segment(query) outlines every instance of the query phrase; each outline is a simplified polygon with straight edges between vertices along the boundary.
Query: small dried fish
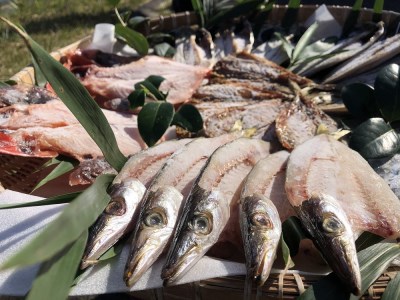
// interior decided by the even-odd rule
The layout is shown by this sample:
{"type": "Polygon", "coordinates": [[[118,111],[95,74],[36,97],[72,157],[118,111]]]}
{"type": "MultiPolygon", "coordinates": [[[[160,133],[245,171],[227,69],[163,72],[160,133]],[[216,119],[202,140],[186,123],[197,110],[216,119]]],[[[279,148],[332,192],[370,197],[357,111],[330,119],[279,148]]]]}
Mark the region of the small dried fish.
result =
{"type": "Polygon", "coordinates": [[[103,254],[124,235],[132,230],[137,209],[146,189],[156,173],[163,163],[176,151],[186,144],[189,140],[180,140],[178,141],[168,141],[143,151],[131,157],[114,180],[110,189],[111,201],[95,223],[91,228],[89,234],[89,238],[82,260],[81,269],[85,268],[93,264],[97,263],[97,259],[103,254]]]}
{"type": "MultiPolygon", "coordinates": [[[[179,219],[171,246],[168,253],[167,260],[161,275],[165,284],[172,283],[183,276],[211,247],[217,243],[227,242],[240,248],[241,242],[239,225],[237,221],[239,195],[242,186],[242,182],[248,173],[258,160],[268,155],[270,150],[270,144],[263,141],[254,139],[240,138],[217,149],[209,159],[197,178],[192,188],[179,219]]],[[[224,248],[225,254],[236,248],[224,248]]],[[[218,251],[222,247],[213,247],[218,251]]]]}

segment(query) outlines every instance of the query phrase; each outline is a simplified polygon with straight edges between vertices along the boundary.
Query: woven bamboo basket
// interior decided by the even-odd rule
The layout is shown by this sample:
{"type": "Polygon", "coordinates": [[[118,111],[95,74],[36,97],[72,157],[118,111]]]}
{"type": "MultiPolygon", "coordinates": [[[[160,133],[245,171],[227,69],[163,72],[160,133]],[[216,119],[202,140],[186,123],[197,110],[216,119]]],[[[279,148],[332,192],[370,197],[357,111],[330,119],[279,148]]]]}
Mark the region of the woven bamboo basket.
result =
{"type": "MultiPolygon", "coordinates": [[[[243,299],[245,276],[231,276],[228,277],[209,279],[178,286],[167,287],[159,289],[125,293],[121,299],[243,299]]],[[[45,163],[47,159],[18,157],[7,155],[0,155],[0,181],[5,188],[22,192],[29,193],[41,177],[43,172],[32,172],[45,163]]],[[[320,279],[321,275],[303,275],[294,271],[286,274],[271,274],[266,283],[262,288],[261,299],[294,299],[312,284],[320,279]]],[[[199,25],[200,19],[195,12],[185,12],[149,19],[142,23],[138,30],[146,35],[157,32],[165,32],[185,26],[199,25]]],[[[360,299],[380,299],[387,285],[400,269],[391,267],[384,273],[377,280],[360,299]]],[[[90,42],[90,36],[69,45],[50,54],[59,61],[65,53],[81,48],[85,48],[90,42]]],[[[33,67],[28,66],[10,78],[21,84],[35,84],[33,67]]],[[[343,24],[351,10],[351,7],[335,6],[328,6],[329,11],[339,23],[343,24]]],[[[383,11],[381,18],[389,27],[397,29],[400,25],[400,13],[389,11],[383,11]]],[[[266,22],[273,24],[279,24],[288,7],[275,5],[266,22]]],[[[304,5],[299,9],[298,22],[302,24],[315,10],[318,5],[304,5]]],[[[369,9],[362,9],[359,16],[358,23],[371,21],[374,15],[373,11],[369,9]]],[[[84,296],[82,297],[71,297],[71,299],[96,299],[96,296],[84,296]]],[[[335,112],[342,112],[346,110],[341,106],[330,108],[335,112]]],[[[17,299],[14,297],[1,297],[1,299],[17,299]]],[[[257,291],[253,290],[254,298],[257,291]]],[[[116,300],[123,295],[117,295],[116,300]]]]}

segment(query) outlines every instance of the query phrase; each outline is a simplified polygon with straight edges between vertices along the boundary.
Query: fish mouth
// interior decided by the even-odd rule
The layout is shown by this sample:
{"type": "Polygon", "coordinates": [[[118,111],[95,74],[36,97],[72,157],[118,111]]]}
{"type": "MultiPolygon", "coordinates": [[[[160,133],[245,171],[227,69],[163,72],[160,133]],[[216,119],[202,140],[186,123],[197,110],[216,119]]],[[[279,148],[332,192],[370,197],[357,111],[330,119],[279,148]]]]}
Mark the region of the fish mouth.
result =
{"type": "Polygon", "coordinates": [[[162,236],[158,235],[155,237],[150,236],[141,246],[135,248],[130,254],[125,267],[124,279],[126,286],[130,287],[134,285],[141,277],[153,264],[159,257],[165,248],[168,240],[169,234],[163,234],[162,236]]]}
{"type": "Polygon", "coordinates": [[[194,265],[202,256],[202,255],[206,251],[196,243],[192,243],[192,245],[187,249],[185,254],[177,259],[175,263],[168,263],[168,260],[162,271],[161,276],[163,280],[163,285],[168,286],[173,284],[189,271],[190,267],[194,265]]]}

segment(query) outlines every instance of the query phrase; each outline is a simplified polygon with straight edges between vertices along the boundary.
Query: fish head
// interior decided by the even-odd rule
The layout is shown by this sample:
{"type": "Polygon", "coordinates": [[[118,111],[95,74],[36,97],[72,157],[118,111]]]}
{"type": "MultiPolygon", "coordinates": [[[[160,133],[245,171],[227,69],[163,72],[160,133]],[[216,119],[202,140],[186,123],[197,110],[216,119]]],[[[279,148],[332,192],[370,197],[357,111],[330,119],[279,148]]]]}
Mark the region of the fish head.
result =
{"type": "Polygon", "coordinates": [[[273,202],[263,195],[257,194],[245,197],[241,202],[240,217],[240,223],[246,258],[246,264],[248,272],[248,276],[256,281],[259,286],[264,284],[268,277],[276,256],[277,247],[278,247],[282,230],[279,214],[273,202]]]}
{"type": "Polygon", "coordinates": [[[138,281],[143,274],[157,259],[164,250],[172,235],[183,196],[180,192],[173,187],[165,186],[156,190],[156,192],[150,192],[146,198],[146,202],[140,215],[132,242],[128,260],[125,268],[124,279],[127,286],[131,286],[138,281]]]}
{"type": "Polygon", "coordinates": [[[307,200],[303,201],[301,205],[295,208],[303,224],[311,235],[314,241],[327,262],[334,272],[354,295],[359,295],[361,291],[361,278],[353,230],[347,216],[342,208],[332,196],[324,194],[314,194],[307,200]]]}
{"type": "Polygon", "coordinates": [[[110,192],[111,199],[103,212],[94,224],[90,229],[88,242],[82,259],[81,270],[93,264],[97,263],[97,259],[103,254],[123,236],[127,232],[132,229],[132,218],[134,215],[139,202],[142,198],[146,189],[144,185],[139,181],[134,178],[112,186],[110,192]]]}
{"type": "Polygon", "coordinates": [[[183,213],[183,217],[179,222],[171,246],[168,253],[166,262],[163,268],[161,276],[164,281],[164,285],[168,285],[178,280],[215,244],[218,240],[220,234],[228,221],[230,211],[228,201],[225,200],[220,192],[216,191],[208,192],[198,188],[190,197],[183,213]]]}

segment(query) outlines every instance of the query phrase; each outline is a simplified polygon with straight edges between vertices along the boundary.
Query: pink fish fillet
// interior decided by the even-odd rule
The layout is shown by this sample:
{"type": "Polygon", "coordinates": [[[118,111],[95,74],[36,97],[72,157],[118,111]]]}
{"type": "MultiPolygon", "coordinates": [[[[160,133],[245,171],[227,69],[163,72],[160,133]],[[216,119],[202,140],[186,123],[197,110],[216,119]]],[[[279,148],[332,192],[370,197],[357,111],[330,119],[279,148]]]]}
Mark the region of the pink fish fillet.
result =
{"type": "Polygon", "coordinates": [[[204,78],[210,71],[208,68],[199,66],[192,66],[177,62],[164,58],[156,56],[147,56],[139,60],[126,65],[110,68],[94,66],[89,69],[86,76],[82,82],[96,100],[100,102],[116,98],[126,98],[134,89],[135,83],[142,81],[150,75],[156,75],[164,77],[166,80],[161,84],[160,89],[165,92],[169,92],[167,100],[175,105],[189,100],[193,93],[201,84],[204,78]]]}

